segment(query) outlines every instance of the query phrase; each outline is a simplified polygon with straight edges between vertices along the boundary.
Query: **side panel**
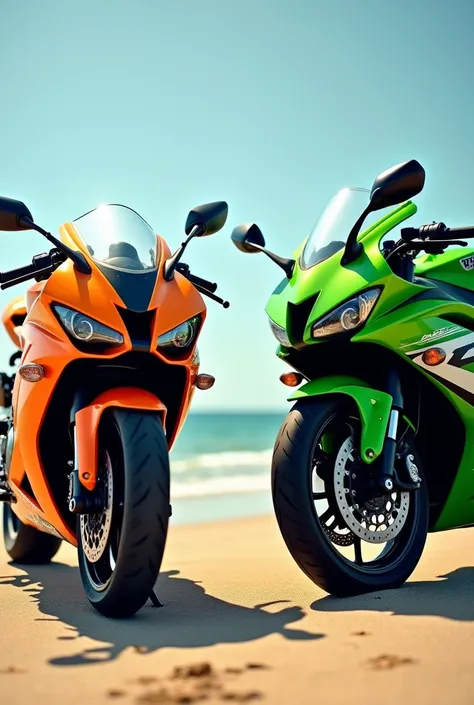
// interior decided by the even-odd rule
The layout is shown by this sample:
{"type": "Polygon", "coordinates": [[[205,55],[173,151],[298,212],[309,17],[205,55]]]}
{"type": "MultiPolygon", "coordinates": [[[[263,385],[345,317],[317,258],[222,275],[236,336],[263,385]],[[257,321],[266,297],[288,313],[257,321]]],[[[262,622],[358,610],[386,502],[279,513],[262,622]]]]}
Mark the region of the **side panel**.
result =
{"type": "Polygon", "coordinates": [[[333,394],[343,394],[353,399],[359,410],[362,425],[361,442],[361,455],[363,460],[370,465],[381,453],[383,446],[392,404],[392,397],[386,393],[369,388],[365,382],[359,379],[342,375],[316,379],[307,383],[291,396],[288,400],[295,400],[317,396],[333,394]]]}
{"type": "MultiPolygon", "coordinates": [[[[463,325],[453,323],[452,319],[466,320],[474,320],[471,307],[465,304],[440,304],[435,307],[432,301],[421,301],[404,307],[402,320],[399,311],[380,318],[353,338],[353,342],[375,343],[391,349],[432,383],[446,398],[461,421],[465,431],[465,442],[462,456],[455,479],[439,518],[432,530],[439,531],[474,523],[474,332],[463,325]],[[423,352],[434,347],[444,352],[445,356],[441,363],[432,367],[423,361],[423,352]]],[[[445,418],[445,433],[433,438],[432,443],[449,449],[450,439],[450,420],[445,418]]],[[[433,473],[443,473],[443,467],[431,467],[424,470],[433,473]]]]}

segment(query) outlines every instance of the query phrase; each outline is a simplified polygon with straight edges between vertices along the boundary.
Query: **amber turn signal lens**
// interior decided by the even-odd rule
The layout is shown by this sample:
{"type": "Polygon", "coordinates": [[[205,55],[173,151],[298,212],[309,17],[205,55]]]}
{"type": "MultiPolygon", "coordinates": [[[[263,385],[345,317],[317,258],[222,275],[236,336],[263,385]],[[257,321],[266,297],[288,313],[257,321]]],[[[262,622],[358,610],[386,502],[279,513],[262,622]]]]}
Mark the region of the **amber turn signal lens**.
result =
{"type": "Polygon", "coordinates": [[[439,348],[431,348],[423,352],[422,361],[427,365],[431,366],[435,366],[442,363],[446,358],[446,353],[443,349],[439,348]]]}
{"type": "Polygon", "coordinates": [[[30,382],[36,382],[41,380],[44,376],[44,369],[41,365],[33,363],[29,363],[19,366],[18,373],[23,380],[30,382]]]}
{"type": "Polygon", "coordinates": [[[280,381],[287,386],[292,387],[296,387],[301,383],[303,379],[303,375],[293,372],[283,373],[280,377],[280,381]]]}
{"type": "Polygon", "coordinates": [[[207,374],[200,374],[196,376],[194,384],[197,388],[201,390],[205,390],[209,389],[213,386],[215,382],[215,378],[211,375],[207,374]]]}

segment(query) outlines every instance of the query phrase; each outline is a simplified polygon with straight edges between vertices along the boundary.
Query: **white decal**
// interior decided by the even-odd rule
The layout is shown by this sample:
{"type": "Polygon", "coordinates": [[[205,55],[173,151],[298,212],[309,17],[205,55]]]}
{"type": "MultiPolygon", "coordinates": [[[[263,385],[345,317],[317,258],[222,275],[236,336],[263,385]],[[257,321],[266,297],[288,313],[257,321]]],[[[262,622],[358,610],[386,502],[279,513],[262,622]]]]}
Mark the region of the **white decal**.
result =
{"type": "Polygon", "coordinates": [[[455,326],[444,327],[436,330],[432,333],[423,335],[420,339],[411,343],[404,344],[400,346],[401,349],[421,344],[428,341],[438,340],[445,337],[463,330],[460,326],[453,325],[455,326]]]}

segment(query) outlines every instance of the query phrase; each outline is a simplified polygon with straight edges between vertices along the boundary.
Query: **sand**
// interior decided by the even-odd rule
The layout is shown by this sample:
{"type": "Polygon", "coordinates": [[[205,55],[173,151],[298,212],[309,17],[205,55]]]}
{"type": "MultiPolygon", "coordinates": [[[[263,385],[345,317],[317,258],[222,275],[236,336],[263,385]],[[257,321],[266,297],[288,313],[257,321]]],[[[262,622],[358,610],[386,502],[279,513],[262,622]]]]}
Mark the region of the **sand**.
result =
{"type": "Polygon", "coordinates": [[[111,621],[97,615],[84,600],[73,548],[64,545],[52,566],[18,568],[8,564],[6,555],[0,550],[0,701],[2,705],[33,702],[37,705],[123,703],[257,702],[296,705],[311,703],[365,705],[407,702],[450,705],[474,703],[474,529],[430,536],[423,559],[406,588],[342,600],[329,597],[310,582],[294,564],[281,539],[272,516],[201,525],[171,527],[164,565],[157,587],[164,608],[147,607],[130,622],[111,621]]]}

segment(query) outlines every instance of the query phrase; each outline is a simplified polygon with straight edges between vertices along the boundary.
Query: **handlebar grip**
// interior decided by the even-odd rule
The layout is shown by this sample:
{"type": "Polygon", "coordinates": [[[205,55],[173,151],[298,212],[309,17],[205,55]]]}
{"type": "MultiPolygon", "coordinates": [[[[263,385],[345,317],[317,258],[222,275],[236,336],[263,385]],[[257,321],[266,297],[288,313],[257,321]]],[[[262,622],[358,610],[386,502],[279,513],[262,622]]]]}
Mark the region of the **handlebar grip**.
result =
{"type": "Polygon", "coordinates": [[[458,227],[452,227],[447,229],[446,236],[449,238],[457,239],[458,238],[464,238],[468,239],[470,238],[474,238],[474,226],[462,226],[458,227]]]}
{"type": "Polygon", "coordinates": [[[0,272],[0,283],[7,283],[23,277],[29,276],[35,273],[36,269],[33,264],[32,264],[5,272],[0,272]]]}
{"type": "Polygon", "coordinates": [[[189,274],[187,278],[190,282],[207,290],[213,293],[217,290],[218,285],[215,283],[213,283],[192,274],[189,274]]]}

